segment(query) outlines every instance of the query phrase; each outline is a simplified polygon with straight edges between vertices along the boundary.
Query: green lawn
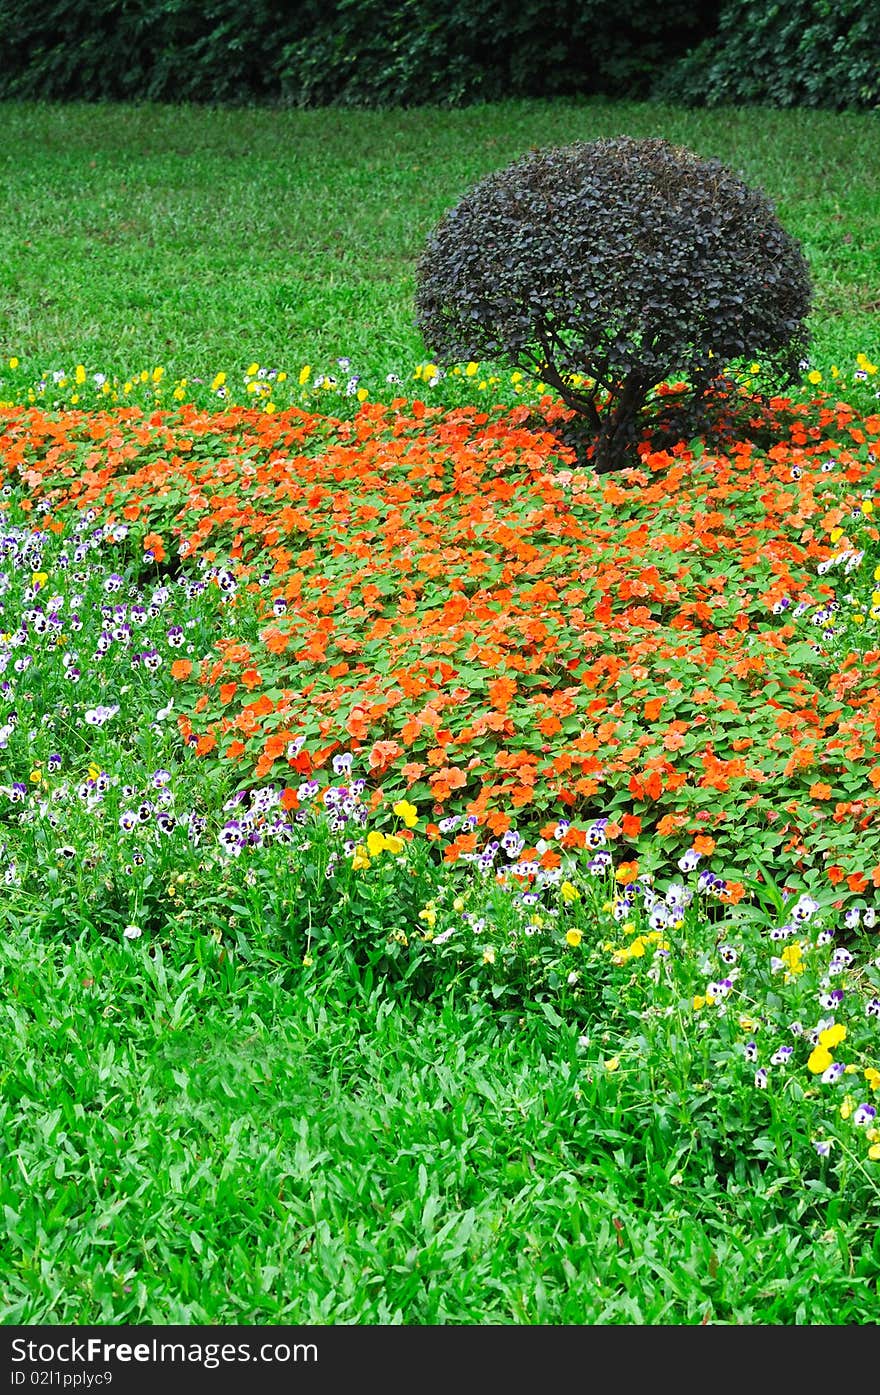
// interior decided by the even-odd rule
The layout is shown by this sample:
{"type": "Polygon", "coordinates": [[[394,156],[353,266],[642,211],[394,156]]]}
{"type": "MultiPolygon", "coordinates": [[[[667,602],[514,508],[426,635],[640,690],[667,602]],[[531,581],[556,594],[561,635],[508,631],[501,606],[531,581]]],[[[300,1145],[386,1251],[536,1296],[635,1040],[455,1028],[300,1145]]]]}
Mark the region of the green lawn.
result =
{"type": "Polygon", "coordinates": [[[429,228],[481,177],[536,146],[614,135],[661,136],[726,162],[773,197],[784,225],[802,240],[817,282],[813,361],[827,373],[833,363],[850,370],[856,353],[877,351],[880,248],[880,148],[878,116],[804,111],[686,111],[651,105],[519,102],[460,110],[270,112],[136,107],[0,105],[1,192],[9,213],[0,236],[0,319],[3,353],[21,357],[35,374],[81,362],[90,370],[125,376],[162,364],[169,376],[190,378],[243,369],[253,360],[297,373],[305,362],[328,371],[340,355],[379,383],[388,372],[408,372],[426,353],[412,322],[413,266],[429,228]]]}

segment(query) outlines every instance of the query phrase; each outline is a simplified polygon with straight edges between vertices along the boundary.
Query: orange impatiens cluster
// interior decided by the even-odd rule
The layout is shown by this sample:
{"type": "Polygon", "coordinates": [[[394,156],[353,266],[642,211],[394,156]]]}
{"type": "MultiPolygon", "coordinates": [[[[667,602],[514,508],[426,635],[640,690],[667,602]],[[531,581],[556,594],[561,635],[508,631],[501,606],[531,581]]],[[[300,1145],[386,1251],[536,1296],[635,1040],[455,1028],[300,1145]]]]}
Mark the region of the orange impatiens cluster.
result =
{"type": "Polygon", "coordinates": [[[176,661],[183,734],[206,759],[240,764],[242,780],[314,773],[342,748],[357,750],[382,796],[424,802],[434,813],[470,812],[488,834],[541,823],[561,812],[576,825],[604,814],[617,820],[624,851],[641,856],[660,839],[735,856],[759,853],[822,857],[834,874],[880,883],[879,766],[873,754],[880,725],[880,646],[830,658],[809,615],[835,599],[838,578],[819,571],[838,550],[828,538],[858,514],[862,549],[878,542],[877,529],[860,505],[874,478],[880,415],[857,420],[849,407],[826,399],[798,408],[777,401],[780,439],[766,452],[745,439],[722,454],[680,444],[668,452],[642,448],[640,465],[612,478],[581,468],[552,431],[558,411],[547,400],[542,422],[526,411],[444,410],[400,401],[364,406],[351,422],[289,410],[270,417],[252,410],[55,414],[11,408],[2,419],[1,459],[50,509],[40,525],[60,528],[86,507],[129,525],[136,567],[228,568],[241,621],[237,634],[218,636],[209,654],[176,661]]]}

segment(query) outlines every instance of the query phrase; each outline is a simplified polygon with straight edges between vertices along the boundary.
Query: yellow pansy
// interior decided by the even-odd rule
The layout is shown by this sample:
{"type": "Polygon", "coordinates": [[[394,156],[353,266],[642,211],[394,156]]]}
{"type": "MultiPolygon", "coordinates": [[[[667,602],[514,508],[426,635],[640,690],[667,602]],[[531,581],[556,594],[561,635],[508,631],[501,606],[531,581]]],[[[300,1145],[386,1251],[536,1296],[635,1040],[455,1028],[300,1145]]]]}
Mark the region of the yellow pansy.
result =
{"type": "Polygon", "coordinates": [[[582,938],[582,932],[577,929],[571,929],[566,932],[565,939],[569,946],[576,948],[581,944],[582,938]]]}
{"type": "Polygon", "coordinates": [[[808,1070],[813,1074],[822,1074],[833,1062],[833,1058],[828,1050],[823,1046],[817,1045],[813,1050],[808,1060],[807,1065],[808,1070]]]}
{"type": "Polygon", "coordinates": [[[384,836],[381,832],[373,830],[368,833],[366,840],[367,852],[371,858],[376,858],[383,851],[385,844],[384,836]]]}
{"type": "Polygon", "coordinates": [[[847,1038],[847,1028],[841,1024],[834,1024],[820,1032],[818,1040],[820,1046],[830,1050],[847,1038]]]}
{"type": "Polygon", "coordinates": [[[401,800],[392,806],[395,814],[402,819],[407,828],[413,828],[418,821],[418,812],[416,806],[406,800],[401,800]]]}
{"type": "Polygon", "coordinates": [[[360,845],[356,847],[352,860],[352,866],[353,870],[361,870],[370,867],[370,860],[364,847],[360,845]]]}
{"type": "Polygon", "coordinates": [[[580,899],[581,894],[577,887],[573,885],[570,881],[564,880],[560,886],[560,894],[565,902],[572,902],[580,899]]]}

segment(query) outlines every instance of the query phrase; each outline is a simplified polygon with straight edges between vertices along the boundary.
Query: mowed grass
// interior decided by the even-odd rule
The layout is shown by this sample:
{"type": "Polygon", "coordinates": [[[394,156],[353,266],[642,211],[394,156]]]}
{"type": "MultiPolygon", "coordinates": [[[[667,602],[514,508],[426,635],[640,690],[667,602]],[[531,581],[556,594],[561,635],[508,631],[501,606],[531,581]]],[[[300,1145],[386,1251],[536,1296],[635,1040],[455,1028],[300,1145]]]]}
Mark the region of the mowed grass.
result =
{"type": "MultiPolygon", "coordinates": [[[[753,1086],[750,1058],[709,1053],[685,998],[668,1018],[624,965],[619,991],[645,1013],[578,1026],[528,1003],[515,1012],[461,986],[421,1001],[343,956],[326,956],[305,974],[299,950],[263,933],[258,903],[243,935],[210,933],[207,890],[189,907],[176,889],[162,931],[127,941],[74,897],[69,867],[64,885],[29,913],[26,899],[5,890],[0,956],[0,1160],[0,1322],[11,1323],[874,1324],[879,1271],[878,1174],[850,1121],[833,1128],[834,1152],[817,1157],[803,1099],[846,1100],[813,1081],[753,1086]]],[[[876,351],[879,228],[877,117],[798,112],[688,113],[643,105],[521,103],[460,111],[272,113],[101,107],[0,106],[6,209],[0,244],[1,350],[38,374],[79,364],[121,376],[162,364],[169,378],[210,376],[257,361],[296,373],[304,362],[326,369],[342,354],[373,377],[408,372],[426,353],[411,323],[415,260],[431,224],[479,177],[535,145],[621,133],[665,136],[728,162],[775,197],[784,223],[803,240],[817,281],[814,362],[825,372],[876,351]]],[[[778,977],[759,1049],[793,1010],[778,977]]],[[[79,886],[101,890],[111,839],[99,857],[75,865],[79,886]]],[[[63,757],[75,770],[88,753],[73,727],[63,757]]],[[[101,755],[109,770],[124,769],[126,734],[101,755]]],[[[78,839],[66,824],[46,836],[47,867],[56,842],[78,839]]],[[[877,1096],[857,1077],[853,1107],[877,1096]]],[[[89,701],[105,695],[84,665],[89,701]]],[[[97,605],[88,605],[85,632],[100,628],[97,605]]],[[[814,990],[803,1012],[807,1028],[818,1014],[814,990]]],[[[138,731],[151,741],[147,701],[138,731]]],[[[28,780],[26,760],[9,778],[28,780]]]]}
{"type": "Polygon", "coordinates": [[[5,1235],[1,1311],[4,1323],[508,1324],[849,1323],[874,1320],[878,1261],[870,1219],[832,1189],[805,1184],[796,1164],[769,1167],[744,1157],[720,1180],[693,1120],[670,1145],[669,1098],[648,1096],[619,1075],[587,1071],[575,1037],[536,1019],[507,1032],[490,1015],[454,1003],[428,1011],[339,977],[307,993],[293,990],[276,964],[259,956],[237,970],[179,952],[142,957],[123,944],[37,943],[25,936],[0,946],[4,991],[3,1133],[10,1144],[1,1175],[5,1235]]]}
{"type": "Polygon", "coordinates": [[[427,354],[413,323],[414,266],[429,229],[477,180],[534,147],[615,135],[660,136],[726,162],[773,197],[784,225],[802,240],[816,281],[813,363],[824,372],[878,346],[880,235],[880,119],[874,114],[747,110],[692,112],[651,104],[519,102],[449,111],[430,109],[385,112],[232,110],[162,107],[0,105],[0,191],[8,214],[0,231],[0,352],[18,356],[38,374],[83,363],[92,370],[124,376],[159,364],[177,378],[241,369],[253,360],[292,372],[305,363],[329,368],[339,355],[378,376],[410,369],[427,354]]]}

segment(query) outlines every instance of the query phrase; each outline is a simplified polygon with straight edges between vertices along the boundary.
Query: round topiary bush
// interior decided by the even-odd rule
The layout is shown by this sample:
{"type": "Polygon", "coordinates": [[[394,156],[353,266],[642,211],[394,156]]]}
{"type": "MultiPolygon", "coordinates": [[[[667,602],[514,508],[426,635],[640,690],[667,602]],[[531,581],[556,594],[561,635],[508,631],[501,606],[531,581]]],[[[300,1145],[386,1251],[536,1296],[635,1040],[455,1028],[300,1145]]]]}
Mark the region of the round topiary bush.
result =
{"type": "Polygon", "coordinates": [[[416,319],[432,358],[446,366],[468,360],[506,360],[557,389],[564,402],[590,424],[589,458],[601,473],[634,462],[633,445],[659,415],[651,390],[671,379],[686,381],[689,390],[677,399],[680,430],[706,426],[708,405],[727,368],[743,358],[761,363],[759,384],[777,388],[796,379],[808,342],[805,320],[811,303],[811,277],[799,242],[780,225],[770,200],[717,161],[659,139],[616,138],[532,151],[509,167],[489,175],[444,216],[429,237],[417,268],[416,319]]]}

